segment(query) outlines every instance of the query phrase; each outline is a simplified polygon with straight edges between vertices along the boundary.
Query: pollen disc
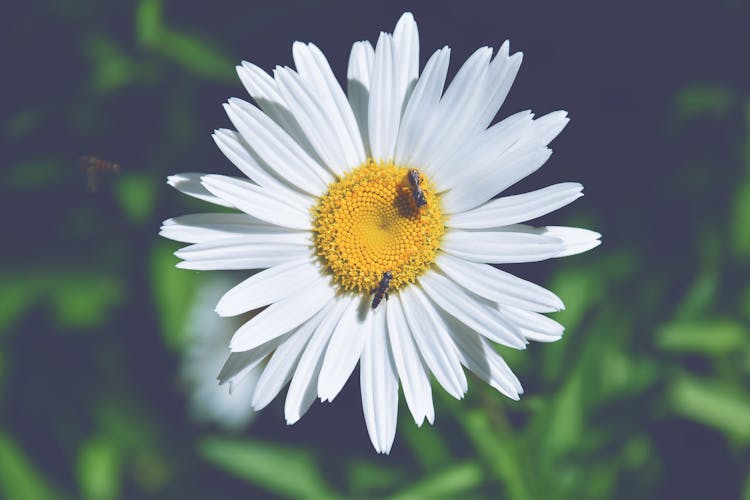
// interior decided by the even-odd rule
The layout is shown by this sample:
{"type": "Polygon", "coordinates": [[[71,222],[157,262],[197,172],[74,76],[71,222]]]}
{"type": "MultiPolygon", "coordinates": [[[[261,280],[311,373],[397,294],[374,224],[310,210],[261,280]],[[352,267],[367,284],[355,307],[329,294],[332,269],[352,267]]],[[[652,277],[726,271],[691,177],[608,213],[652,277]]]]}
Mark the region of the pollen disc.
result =
{"type": "Polygon", "coordinates": [[[411,282],[429,268],[436,256],[445,230],[440,200],[427,178],[422,173],[420,186],[427,204],[421,207],[416,206],[408,177],[409,168],[369,160],[330,185],[313,210],[313,229],[316,254],[341,288],[348,291],[368,293],[378,285],[384,272],[389,271],[393,274],[390,290],[395,291],[411,282]]]}

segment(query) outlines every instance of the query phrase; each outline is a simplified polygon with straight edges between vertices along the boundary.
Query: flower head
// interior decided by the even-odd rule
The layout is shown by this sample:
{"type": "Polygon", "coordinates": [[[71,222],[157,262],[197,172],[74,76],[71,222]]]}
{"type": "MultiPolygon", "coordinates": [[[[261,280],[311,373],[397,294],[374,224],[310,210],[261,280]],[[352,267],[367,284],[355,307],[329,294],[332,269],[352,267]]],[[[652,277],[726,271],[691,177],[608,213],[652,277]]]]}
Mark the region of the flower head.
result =
{"type": "Polygon", "coordinates": [[[256,411],[264,407],[289,383],[285,406],[286,422],[295,423],[316,399],[333,401],[359,363],[361,394],[368,433],[377,452],[389,452],[395,435],[399,381],[416,424],[435,420],[429,374],[452,396],[462,398],[467,389],[464,366],[510,398],[518,399],[522,386],[490,342],[523,350],[529,340],[552,341],[561,338],[563,327],[542,314],[564,307],[553,293],[491,265],[534,261],[584,252],[599,244],[599,234],[581,228],[533,227],[521,223],[559,209],[582,195],[581,184],[562,183],[525,194],[494,198],[497,194],[538,169],[552,154],[547,145],[568,123],[566,112],[554,112],[536,119],[531,112],[520,112],[491,125],[521,65],[521,53],[510,54],[508,41],[496,53],[484,46],[470,56],[444,91],[450,51],[447,46],[433,53],[420,74],[417,24],[409,12],[400,18],[392,35],[382,32],[374,49],[367,41],[354,43],[349,61],[347,94],[340,88],[324,55],[315,45],[296,42],[292,48],[296,69],[277,67],[272,76],[247,61],[238,67],[239,76],[257,105],[233,98],[224,106],[236,130],[217,130],[213,139],[247,178],[194,174],[170,176],[169,183],[184,193],[239,211],[231,214],[194,214],[165,221],[162,236],[192,244],[176,252],[186,269],[263,269],[228,291],[215,308],[222,317],[265,308],[237,330],[230,343],[232,353],[220,374],[220,382],[233,382],[258,366],[264,365],[251,402],[256,411]]]}

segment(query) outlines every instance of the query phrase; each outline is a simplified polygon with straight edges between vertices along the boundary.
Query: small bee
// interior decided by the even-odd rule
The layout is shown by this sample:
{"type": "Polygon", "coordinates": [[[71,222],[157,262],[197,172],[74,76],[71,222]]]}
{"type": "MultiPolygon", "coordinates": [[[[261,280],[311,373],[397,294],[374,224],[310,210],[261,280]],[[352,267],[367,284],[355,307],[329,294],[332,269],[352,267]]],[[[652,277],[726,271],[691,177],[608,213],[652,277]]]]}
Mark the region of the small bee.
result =
{"type": "Polygon", "coordinates": [[[419,172],[415,169],[410,169],[408,172],[408,178],[412,193],[412,194],[416,207],[419,208],[426,205],[427,203],[420,185],[421,183],[421,178],[419,172]]]}
{"type": "Polygon", "coordinates": [[[371,291],[374,295],[371,308],[376,310],[384,295],[387,301],[389,297],[388,291],[392,277],[392,273],[389,271],[384,272],[381,280],[376,288],[371,291]]]}
{"type": "Polygon", "coordinates": [[[120,172],[120,166],[119,164],[103,160],[94,156],[81,156],[79,159],[79,164],[86,170],[88,177],[88,186],[91,191],[96,191],[97,187],[96,176],[97,172],[104,171],[110,171],[116,173],[120,172]]]}

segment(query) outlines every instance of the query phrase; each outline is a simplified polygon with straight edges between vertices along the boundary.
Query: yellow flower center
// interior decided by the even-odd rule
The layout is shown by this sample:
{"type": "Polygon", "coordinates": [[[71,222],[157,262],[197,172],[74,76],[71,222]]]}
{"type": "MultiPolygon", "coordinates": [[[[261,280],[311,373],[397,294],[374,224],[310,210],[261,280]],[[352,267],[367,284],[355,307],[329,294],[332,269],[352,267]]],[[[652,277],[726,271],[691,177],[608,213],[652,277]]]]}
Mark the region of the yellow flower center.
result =
{"type": "Polygon", "coordinates": [[[390,291],[395,291],[412,282],[430,266],[436,257],[440,242],[445,230],[440,200],[427,178],[421,173],[419,186],[427,203],[418,208],[408,174],[409,168],[369,160],[332,184],[313,209],[313,229],[316,254],[344,290],[369,294],[379,283],[386,271],[392,272],[390,291]]]}

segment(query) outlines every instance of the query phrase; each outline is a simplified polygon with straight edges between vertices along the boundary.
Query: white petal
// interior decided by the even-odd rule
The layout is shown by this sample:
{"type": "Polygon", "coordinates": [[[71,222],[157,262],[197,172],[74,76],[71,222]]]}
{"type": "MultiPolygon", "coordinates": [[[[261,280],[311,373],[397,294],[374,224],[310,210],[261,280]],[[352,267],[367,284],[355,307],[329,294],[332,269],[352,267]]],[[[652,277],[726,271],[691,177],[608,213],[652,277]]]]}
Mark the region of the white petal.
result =
{"type": "Polygon", "coordinates": [[[537,340],[541,339],[542,342],[551,342],[557,340],[563,335],[564,327],[559,323],[550,318],[537,313],[509,306],[499,306],[500,312],[509,320],[518,326],[524,336],[529,339],[533,340],[537,340]]]}
{"type": "Polygon", "coordinates": [[[508,320],[495,308],[495,304],[470,293],[440,273],[431,270],[420,277],[419,282],[428,294],[431,300],[442,309],[476,332],[502,345],[519,349],[525,349],[527,343],[517,326],[508,320]]]}
{"type": "Polygon", "coordinates": [[[479,207],[450,217],[446,224],[450,227],[466,229],[483,229],[494,228],[527,221],[544,215],[565,206],[583,195],[582,191],[583,185],[576,183],[561,183],[527,193],[494,199],[479,207]]]}
{"type": "Polygon", "coordinates": [[[297,188],[314,196],[322,194],[333,179],[331,175],[305,152],[284,130],[260,110],[251,104],[233,97],[224,107],[230,119],[247,143],[265,162],[278,176],[297,188]]]}
{"type": "Polygon", "coordinates": [[[221,316],[233,316],[277,302],[302,289],[321,277],[319,266],[308,257],[287,262],[260,272],[248,278],[224,294],[216,306],[216,312],[221,316]]]}
{"type": "Polygon", "coordinates": [[[231,339],[230,345],[231,351],[246,351],[290,331],[312,317],[334,298],[335,291],[326,279],[319,279],[304,289],[295,293],[282,300],[271,305],[240,327],[231,339]]]}
{"type": "Polygon", "coordinates": [[[383,161],[392,160],[400,121],[402,101],[399,99],[396,79],[393,41],[392,36],[386,33],[381,33],[376,46],[372,74],[372,80],[369,98],[368,113],[368,125],[369,139],[373,159],[383,161]]]}
{"type": "Polygon", "coordinates": [[[435,122],[434,118],[442,93],[448,70],[450,51],[449,47],[444,47],[433,54],[428,61],[421,76],[417,82],[409,99],[400,124],[394,160],[395,163],[403,165],[414,165],[430,173],[430,165],[415,165],[412,160],[413,154],[417,147],[423,140],[424,135],[430,130],[429,126],[435,122]]]}
{"type": "Polygon", "coordinates": [[[360,381],[363,410],[369,436],[375,449],[380,453],[389,453],[395,436],[397,419],[398,403],[398,384],[391,354],[388,347],[385,319],[386,313],[383,307],[375,310],[370,314],[373,318],[369,338],[365,343],[362,354],[360,369],[360,381]]]}
{"type": "Polygon", "coordinates": [[[438,381],[448,393],[457,399],[461,399],[467,390],[467,382],[458,357],[458,351],[434,308],[421,290],[415,286],[410,286],[400,292],[398,298],[415,342],[423,359],[438,381]]]}
{"type": "Polygon", "coordinates": [[[523,390],[520,382],[503,359],[485,339],[473,332],[464,325],[449,316],[443,315],[445,320],[449,327],[450,332],[458,348],[462,363],[470,370],[493,387],[511,399],[518,400],[523,390]]]}
{"type": "Polygon", "coordinates": [[[307,44],[295,42],[293,46],[293,54],[296,67],[299,74],[311,88],[315,89],[317,98],[324,103],[326,112],[329,116],[329,122],[334,128],[346,159],[345,165],[349,167],[357,166],[364,162],[365,154],[360,133],[355,117],[343,91],[336,79],[325,56],[318,47],[311,43],[307,44]]]}
{"type": "Polygon", "coordinates": [[[404,99],[408,99],[410,89],[416,81],[419,73],[419,37],[417,25],[413,16],[410,12],[406,12],[399,19],[394,30],[393,35],[395,53],[397,80],[397,86],[405,95],[404,99]]]}
{"type": "Polygon", "coordinates": [[[294,229],[310,230],[311,226],[310,216],[305,207],[294,204],[292,200],[279,198],[273,193],[259,186],[233,178],[219,175],[207,175],[202,177],[202,184],[213,194],[229,202],[242,211],[269,223],[294,229]]]}
{"type": "Polygon", "coordinates": [[[505,100],[522,62],[523,54],[519,52],[509,57],[509,43],[507,40],[499,49],[498,53],[490,64],[487,77],[482,101],[485,103],[477,117],[476,129],[483,130],[490,124],[505,100]]]}
{"type": "Polygon", "coordinates": [[[292,137],[305,151],[312,158],[320,163],[320,160],[304,132],[279,93],[275,80],[267,73],[257,66],[246,61],[242,61],[242,66],[237,67],[238,75],[248,92],[263,111],[292,137]]]}
{"type": "Polygon", "coordinates": [[[346,153],[343,149],[337,126],[333,121],[338,118],[331,116],[332,110],[326,108],[326,103],[319,98],[317,90],[305,82],[295,71],[287,67],[277,67],[274,71],[274,76],[280,92],[320,158],[325,166],[336,175],[342,175],[350,166],[347,161],[346,153]]]}
{"type": "Polygon", "coordinates": [[[332,401],[343,387],[359,361],[364,345],[368,340],[371,328],[372,316],[368,302],[358,297],[351,300],[333,333],[328,346],[318,380],[318,395],[322,401],[332,401]]]}
{"type": "Polygon", "coordinates": [[[230,353],[227,360],[218,376],[219,384],[230,383],[230,390],[246,376],[256,367],[283,342],[286,337],[282,336],[244,352],[236,352],[230,353]]]}
{"type": "Polygon", "coordinates": [[[167,183],[182,193],[210,203],[231,208],[235,208],[232,204],[214,195],[201,184],[201,178],[207,174],[201,173],[181,173],[167,177],[167,183]]]}
{"type": "Polygon", "coordinates": [[[297,366],[288,391],[285,403],[285,418],[288,425],[295,423],[307,410],[315,399],[317,392],[317,383],[324,357],[324,352],[328,344],[332,333],[349,303],[350,299],[335,299],[328,304],[323,312],[324,318],[305,348],[297,366]]]}
{"type": "Polygon", "coordinates": [[[444,157],[457,149],[478,131],[472,129],[470,123],[475,117],[482,105],[481,96],[477,89],[482,83],[486,77],[488,64],[492,54],[492,50],[486,46],[477,50],[462,66],[447,89],[439,104],[438,111],[431,121],[430,130],[425,134],[413,153],[410,161],[416,166],[432,165],[436,159],[444,157]]]}
{"type": "MultiPolygon", "coordinates": [[[[551,151],[545,147],[564,127],[568,122],[565,112],[554,112],[533,121],[530,125],[524,127],[522,137],[517,140],[498,157],[491,141],[483,148],[477,149],[483,156],[479,159],[470,159],[475,166],[465,172],[460,182],[456,182],[443,197],[442,201],[448,213],[459,213],[481,205],[497,194],[539,169],[551,155],[551,151]]],[[[495,127],[500,127],[503,122],[488,130],[485,134],[490,134],[495,127]]]]}
{"type": "Polygon", "coordinates": [[[168,219],[163,221],[159,235],[177,241],[188,243],[201,243],[220,239],[237,237],[257,233],[290,232],[290,229],[270,225],[251,216],[243,213],[197,213],[168,219]]]}
{"type": "Polygon", "coordinates": [[[436,260],[437,266],[451,279],[470,291],[489,300],[503,304],[540,312],[552,312],[564,309],[563,302],[556,295],[540,286],[512,275],[486,264],[467,261],[447,254],[440,254],[436,260]]]}
{"type": "Polygon", "coordinates": [[[226,129],[217,129],[213,135],[215,142],[225,156],[249,178],[259,185],[271,191],[275,192],[278,197],[294,198],[296,204],[311,206],[315,202],[310,196],[306,195],[295,189],[289,184],[272,174],[273,170],[263,161],[247,143],[238,132],[226,129]]]}
{"type": "Polygon", "coordinates": [[[589,230],[580,228],[553,226],[544,226],[542,234],[555,237],[560,239],[564,242],[565,250],[555,256],[560,257],[574,255],[587,251],[596,247],[601,244],[600,240],[601,236],[599,233],[589,230]]]}
{"type": "Polygon", "coordinates": [[[289,335],[279,347],[274,352],[259,378],[252,399],[252,406],[255,411],[259,411],[270,403],[290,380],[296,368],[304,350],[317,328],[330,310],[330,306],[327,306],[289,335]]]}
{"type": "Polygon", "coordinates": [[[496,264],[530,262],[542,260],[556,256],[564,250],[565,246],[560,238],[522,232],[502,231],[473,231],[453,230],[446,232],[441,243],[441,248],[451,255],[472,261],[496,264]]]}
{"type": "Polygon", "coordinates": [[[513,148],[497,161],[489,164],[486,170],[476,175],[466,177],[458,184],[443,195],[442,201],[446,211],[451,214],[462,212],[478,206],[486,202],[494,196],[540,168],[551,155],[551,150],[544,148],[535,148],[517,152],[513,148]]]}
{"type": "Polygon", "coordinates": [[[210,241],[191,245],[174,252],[176,256],[184,260],[176,266],[180,268],[198,270],[256,269],[270,267],[310,256],[309,241],[309,233],[299,232],[295,233],[291,232],[285,233],[277,232],[259,233],[227,239],[210,241]]]}
{"type": "Polygon", "coordinates": [[[431,388],[428,374],[416,348],[399,300],[387,300],[386,304],[388,333],[394,362],[398,372],[407,404],[417,425],[420,427],[426,417],[431,424],[434,420],[434,409],[431,388]]]}
{"type": "Polygon", "coordinates": [[[357,122],[367,157],[371,156],[368,131],[368,115],[369,97],[371,82],[371,75],[374,58],[374,49],[369,41],[360,41],[353,44],[350,56],[347,75],[347,89],[348,99],[357,122]]]}
{"type": "Polygon", "coordinates": [[[487,175],[500,168],[503,155],[522,140],[533,123],[533,114],[529,111],[522,111],[506,118],[488,129],[469,138],[466,142],[450,153],[434,159],[431,167],[436,188],[440,192],[450,189],[458,185],[467,183],[467,179],[471,179],[477,176],[487,175]]]}

